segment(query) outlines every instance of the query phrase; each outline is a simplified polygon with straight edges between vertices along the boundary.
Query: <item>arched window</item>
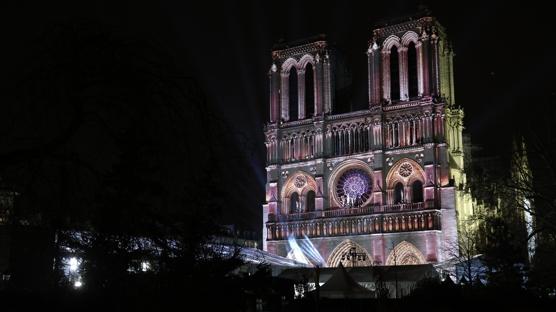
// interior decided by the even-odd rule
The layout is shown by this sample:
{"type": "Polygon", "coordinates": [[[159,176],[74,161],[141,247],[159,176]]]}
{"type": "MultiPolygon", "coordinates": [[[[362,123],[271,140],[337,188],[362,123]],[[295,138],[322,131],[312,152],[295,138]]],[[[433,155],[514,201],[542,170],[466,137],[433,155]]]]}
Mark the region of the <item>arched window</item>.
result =
{"type": "Polygon", "coordinates": [[[291,194],[290,199],[290,213],[296,213],[300,212],[300,206],[299,197],[298,193],[295,192],[291,194]]]}
{"type": "Polygon", "coordinates": [[[412,188],[413,201],[414,203],[423,202],[423,185],[421,181],[418,180],[413,183],[412,188]]]}
{"type": "Polygon", "coordinates": [[[315,210],[315,192],[311,190],[307,192],[306,199],[306,212],[310,212],[315,210]]]}
{"type": "Polygon", "coordinates": [[[305,70],[305,109],[306,115],[305,113],[306,118],[312,118],[314,114],[314,75],[312,63],[308,63],[305,70]]]}
{"type": "Polygon", "coordinates": [[[293,121],[298,120],[298,90],[297,75],[297,71],[294,66],[290,69],[289,78],[289,121],[293,121]]]}
{"type": "Polygon", "coordinates": [[[418,89],[417,66],[417,54],[415,44],[412,42],[409,43],[407,55],[408,59],[408,90],[410,98],[414,98],[418,96],[418,89]]]}
{"type": "Polygon", "coordinates": [[[402,183],[399,182],[395,185],[394,190],[394,204],[399,204],[403,202],[404,198],[404,188],[402,183]]]}
{"type": "Polygon", "coordinates": [[[391,101],[400,100],[400,95],[399,72],[399,63],[398,50],[396,46],[392,46],[390,53],[390,73],[391,101]]]}

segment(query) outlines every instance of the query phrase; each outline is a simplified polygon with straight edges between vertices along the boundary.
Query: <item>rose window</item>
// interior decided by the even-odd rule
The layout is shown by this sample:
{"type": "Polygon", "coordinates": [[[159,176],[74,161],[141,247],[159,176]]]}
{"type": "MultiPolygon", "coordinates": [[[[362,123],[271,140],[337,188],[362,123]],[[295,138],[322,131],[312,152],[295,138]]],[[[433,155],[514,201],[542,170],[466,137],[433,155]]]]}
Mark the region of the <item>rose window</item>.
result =
{"type": "Polygon", "coordinates": [[[406,177],[410,176],[413,170],[412,165],[408,163],[403,163],[400,167],[398,172],[400,176],[405,177],[406,177]]]}
{"type": "Polygon", "coordinates": [[[302,188],[306,183],[306,179],[302,176],[300,175],[295,178],[294,185],[298,188],[302,188]]]}
{"type": "Polygon", "coordinates": [[[339,200],[342,207],[360,207],[368,200],[372,192],[371,185],[371,180],[368,173],[360,169],[350,169],[343,173],[336,185],[336,192],[339,200]]]}

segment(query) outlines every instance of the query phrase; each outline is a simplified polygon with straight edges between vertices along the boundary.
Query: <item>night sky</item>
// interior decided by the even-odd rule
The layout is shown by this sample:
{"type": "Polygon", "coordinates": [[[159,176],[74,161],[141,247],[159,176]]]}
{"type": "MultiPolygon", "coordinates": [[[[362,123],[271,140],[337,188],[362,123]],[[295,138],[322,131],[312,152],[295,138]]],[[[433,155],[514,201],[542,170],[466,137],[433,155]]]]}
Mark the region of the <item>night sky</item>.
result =
{"type": "Polygon", "coordinates": [[[178,69],[198,79],[210,103],[230,127],[229,143],[240,156],[230,160],[222,153],[216,159],[224,168],[221,180],[235,190],[231,194],[239,204],[226,208],[224,221],[255,229],[260,228],[261,206],[264,200],[265,166],[263,127],[268,117],[268,85],[267,72],[271,62],[270,52],[274,43],[300,39],[322,33],[342,51],[353,76],[353,109],[366,106],[366,50],[372,27],[378,20],[408,14],[415,11],[418,3],[425,3],[446,28],[455,50],[455,85],[456,103],[464,107],[466,131],[474,144],[480,145],[485,155],[501,155],[507,152],[514,130],[534,123],[531,116],[543,112],[556,96],[555,71],[556,67],[553,12],[546,5],[529,1],[511,5],[509,1],[339,1],[331,3],[320,1],[197,1],[154,1],[150,3],[134,1],[16,1],[2,10],[2,50],[1,67],[8,91],[22,75],[21,70],[28,61],[30,43],[46,27],[54,23],[85,20],[98,22],[137,37],[154,41],[170,54],[178,69]]]}

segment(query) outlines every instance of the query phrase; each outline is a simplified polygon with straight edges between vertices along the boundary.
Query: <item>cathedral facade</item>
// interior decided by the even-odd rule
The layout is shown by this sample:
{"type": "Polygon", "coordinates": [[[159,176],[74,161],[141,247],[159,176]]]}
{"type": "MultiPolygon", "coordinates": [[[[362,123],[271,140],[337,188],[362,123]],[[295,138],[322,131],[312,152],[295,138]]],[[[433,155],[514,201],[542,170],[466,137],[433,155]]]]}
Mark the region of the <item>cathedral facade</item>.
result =
{"type": "Polygon", "coordinates": [[[470,211],[469,198],[464,192],[462,130],[463,110],[454,103],[453,54],[444,29],[435,18],[427,16],[374,29],[366,53],[368,60],[368,109],[338,114],[335,110],[335,50],[324,38],[276,49],[272,53],[273,63],[269,71],[270,93],[270,117],[265,129],[267,156],[266,202],[263,206],[263,249],[277,255],[310,262],[320,257],[324,266],[379,265],[421,264],[441,262],[457,251],[458,228],[470,211]],[[314,247],[310,251],[295,246],[314,247]]]}

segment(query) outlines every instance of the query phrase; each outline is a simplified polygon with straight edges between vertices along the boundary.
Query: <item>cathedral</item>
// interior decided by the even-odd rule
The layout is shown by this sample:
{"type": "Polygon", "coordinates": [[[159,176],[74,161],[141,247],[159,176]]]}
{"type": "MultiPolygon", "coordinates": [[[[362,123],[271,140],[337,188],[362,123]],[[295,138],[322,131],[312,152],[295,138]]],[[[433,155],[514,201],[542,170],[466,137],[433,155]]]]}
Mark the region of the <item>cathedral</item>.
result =
{"type": "Polygon", "coordinates": [[[462,190],[465,182],[462,134],[463,110],[454,103],[453,53],[445,30],[434,17],[426,16],[373,29],[366,53],[368,77],[368,108],[339,114],[335,109],[337,73],[341,68],[335,48],[322,37],[297,44],[275,48],[272,52],[272,64],[268,73],[270,86],[270,115],[265,130],[267,184],[266,201],[263,206],[263,249],[273,254],[319,266],[336,267],[341,263],[345,266],[401,265],[436,263],[446,260],[457,251],[458,232],[471,212],[470,196],[462,190]]]}

